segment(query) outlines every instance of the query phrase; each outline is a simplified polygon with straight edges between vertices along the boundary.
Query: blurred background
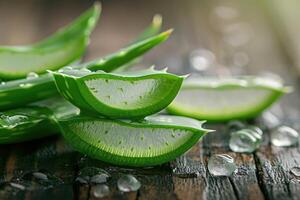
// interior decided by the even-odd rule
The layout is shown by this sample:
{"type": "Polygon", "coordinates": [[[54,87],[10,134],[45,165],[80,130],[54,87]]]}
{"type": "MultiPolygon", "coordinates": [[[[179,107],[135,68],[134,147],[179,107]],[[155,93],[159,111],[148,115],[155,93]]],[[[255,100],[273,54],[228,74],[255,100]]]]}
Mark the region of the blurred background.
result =
{"type": "MultiPolygon", "coordinates": [[[[158,47],[147,55],[140,65],[147,67],[154,64],[161,68],[168,66],[171,72],[178,73],[188,73],[193,72],[199,75],[216,75],[220,76],[234,74],[257,74],[271,76],[278,74],[284,79],[289,80],[289,74],[285,74],[282,69],[295,70],[300,64],[300,39],[298,39],[298,29],[300,29],[300,15],[298,11],[300,5],[297,0],[284,1],[280,0],[155,0],[102,0],[102,7],[103,11],[100,21],[92,35],[90,45],[85,60],[91,60],[115,51],[128,43],[151,22],[153,15],[160,13],[163,17],[163,30],[174,28],[175,30],[170,40],[158,47]]],[[[49,35],[72,20],[93,4],[93,1],[83,0],[0,0],[0,45],[21,45],[35,42],[49,35]]]]}

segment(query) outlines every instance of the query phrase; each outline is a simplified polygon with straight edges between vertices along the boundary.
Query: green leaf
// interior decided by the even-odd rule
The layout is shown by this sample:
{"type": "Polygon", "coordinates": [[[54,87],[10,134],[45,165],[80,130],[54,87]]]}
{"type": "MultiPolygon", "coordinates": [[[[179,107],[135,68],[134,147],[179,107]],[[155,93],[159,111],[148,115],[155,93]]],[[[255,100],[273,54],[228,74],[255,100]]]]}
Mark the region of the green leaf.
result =
{"type": "MultiPolygon", "coordinates": [[[[139,42],[146,39],[154,36],[160,32],[161,31],[162,23],[162,16],[158,14],[157,14],[153,16],[152,22],[137,38],[134,42],[130,43],[131,44],[139,42]]],[[[138,57],[120,67],[114,70],[116,72],[120,72],[125,71],[132,67],[134,65],[138,63],[142,60],[142,57],[138,57]]]]}
{"type": "Polygon", "coordinates": [[[77,150],[82,153],[97,159],[110,163],[118,165],[135,166],[151,166],[164,163],[174,159],[190,149],[203,135],[210,131],[202,128],[203,122],[188,118],[175,116],[150,116],[141,122],[131,122],[123,120],[112,120],[101,118],[83,116],[79,116],[69,119],[60,121],[61,130],[65,139],[77,150]]]}
{"type": "Polygon", "coordinates": [[[191,80],[184,82],[183,86],[177,97],[175,99],[168,107],[168,112],[174,114],[187,116],[199,119],[205,119],[211,121],[225,121],[235,119],[249,119],[255,117],[269,107],[284,94],[288,91],[288,88],[283,86],[281,82],[264,77],[239,77],[235,78],[227,78],[219,79],[215,78],[196,80],[191,80]]]}
{"type": "Polygon", "coordinates": [[[80,58],[84,52],[89,42],[89,36],[93,29],[98,19],[100,12],[100,6],[97,2],[91,9],[87,11],[72,23],[66,27],[60,30],[48,38],[36,44],[25,46],[12,46],[0,47],[0,78],[5,79],[14,79],[26,77],[29,72],[44,73],[47,69],[55,70],[67,65],[80,58]]]}
{"type": "Polygon", "coordinates": [[[0,144],[5,144],[21,142],[28,141],[56,134],[59,132],[57,121],[63,118],[74,116],[78,114],[79,110],[75,107],[69,103],[58,98],[54,98],[24,107],[7,111],[1,112],[0,115],[0,144]]]}
{"type": "Polygon", "coordinates": [[[162,25],[162,16],[158,14],[154,15],[154,16],[152,20],[152,23],[140,34],[134,42],[138,42],[144,40],[144,39],[152,37],[159,33],[161,29],[162,25]]]}
{"type": "Polygon", "coordinates": [[[98,113],[111,118],[141,118],[158,112],[171,103],[178,93],[184,78],[161,71],[157,71],[153,69],[149,69],[143,71],[127,73],[116,73],[94,72],[90,72],[86,70],[66,70],[59,72],[53,72],[54,77],[58,90],[64,97],[82,110],[98,113]]]}
{"type": "Polygon", "coordinates": [[[173,30],[171,29],[169,30],[164,32],[150,38],[140,41],[125,48],[124,48],[117,52],[100,59],[95,61],[89,62],[83,66],[93,71],[100,70],[102,70],[108,72],[112,71],[129,62],[130,62],[139,57],[154,47],[168,39],[173,30]]]}
{"type": "MultiPolygon", "coordinates": [[[[0,86],[0,110],[4,110],[13,108],[17,107],[53,96],[57,94],[57,91],[53,79],[49,74],[45,74],[35,78],[9,81],[4,83],[4,81],[0,86]]],[[[168,32],[164,32],[148,39],[142,41],[123,49],[123,51],[128,52],[125,56],[119,56],[120,52],[115,53],[106,57],[105,61],[102,63],[98,59],[88,64],[88,66],[84,65],[76,66],[78,68],[88,67],[90,69],[96,70],[101,69],[108,72],[113,69],[118,68],[140,56],[144,53],[149,50],[156,45],[160,44],[163,41],[169,37],[168,32]],[[112,62],[114,64],[113,68],[111,66],[112,62]]]]}

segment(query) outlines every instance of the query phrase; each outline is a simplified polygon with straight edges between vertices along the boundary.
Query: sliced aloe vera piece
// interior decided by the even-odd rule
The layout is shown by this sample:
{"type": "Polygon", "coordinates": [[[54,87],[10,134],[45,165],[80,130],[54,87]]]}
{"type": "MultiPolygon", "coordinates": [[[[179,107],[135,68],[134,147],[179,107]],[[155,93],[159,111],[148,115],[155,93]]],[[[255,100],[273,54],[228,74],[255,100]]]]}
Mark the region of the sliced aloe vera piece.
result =
{"type": "MultiPolygon", "coordinates": [[[[50,97],[51,97],[57,94],[57,90],[54,82],[52,76],[49,74],[45,74],[38,77],[29,79],[23,79],[4,82],[0,85],[0,110],[4,110],[13,108],[50,97]]],[[[164,41],[170,36],[166,33],[162,33],[147,39],[143,40],[127,47],[122,50],[123,52],[127,52],[125,55],[120,57],[119,55],[121,51],[112,54],[106,57],[106,59],[98,59],[87,64],[76,66],[78,68],[82,68],[86,67],[91,68],[94,70],[103,69],[101,70],[109,72],[111,69],[116,69],[133,60],[137,58],[147,51],[164,41]],[[147,50],[145,51],[144,47],[147,47],[147,50]],[[112,68],[110,64],[114,64],[112,68]]]]}
{"type": "Polygon", "coordinates": [[[62,72],[53,72],[56,85],[59,91],[64,97],[82,110],[95,112],[113,118],[139,118],[156,113],[164,108],[171,103],[178,93],[184,78],[176,75],[170,74],[164,71],[157,71],[151,68],[147,70],[136,72],[111,73],[99,72],[91,72],[84,70],[66,70],[62,72]]]}
{"type": "Polygon", "coordinates": [[[82,14],[79,18],[69,25],[48,38],[40,42],[33,45],[24,46],[0,47],[0,79],[15,79],[25,77],[29,72],[44,73],[47,69],[55,70],[72,62],[79,59],[84,52],[89,41],[89,36],[96,23],[100,13],[100,6],[96,3],[91,9],[82,14]]]}
{"type": "Polygon", "coordinates": [[[27,141],[48,136],[59,133],[59,128],[56,122],[62,118],[71,117],[79,114],[79,110],[74,106],[65,100],[58,98],[53,98],[48,100],[47,100],[21,108],[5,111],[0,113],[0,144],[6,144],[27,141]]]}
{"type": "Polygon", "coordinates": [[[173,102],[169,105],[167,109],[169,113],[187,116],[199,119],[205,119],[211,121],[223,121],[235,119],[247,119],[252,118],[260,114],[264,110],[266,109],[288,91],[288,88],[283,86],[281,82],[264,77],[239,77],[235,78],[231,78],[219,79],[215,78],[196,80],[188,80],[184,83],[180,92],[173,102]]]}
{"type": "Polygon", "coordinates": [[[185,117],[171,116],[150,116],[141,122],[133,122],[92,117],[80,116],[65,120],[60,121],[61,130],[66,140],[77,150],[94,158],[113,164],[131,166],[151,166],[164,163],[174,159],[182,154],[192,147],[208,130],[202,128],[203,122],[185,117]]]}

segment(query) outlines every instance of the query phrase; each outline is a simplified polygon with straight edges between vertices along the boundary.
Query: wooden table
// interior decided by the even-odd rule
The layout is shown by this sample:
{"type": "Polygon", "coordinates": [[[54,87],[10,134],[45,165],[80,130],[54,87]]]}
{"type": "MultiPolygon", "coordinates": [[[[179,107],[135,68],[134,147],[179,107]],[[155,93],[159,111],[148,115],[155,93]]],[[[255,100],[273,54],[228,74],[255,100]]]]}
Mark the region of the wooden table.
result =
{"type": "MultiPolygon", "coordinates": [[[[57,136],[15,145],[1,145],[0,150],[0,199],[94,199],[92,186],[78,184],[74,181],[83,167],[97,167],[105,169],[111,173],[112,177],[108,182],[111,192],[107,199],[219,199],[225,200],[242,199],[300,199],[300,181],[289,172],[292,167],[300,165],[300,147],[282,148],[271,146],[269,139],[269,129],[265,130],[263,145],[253,154],[243,154],[231,152],[228,146],[229,131],[225,123],[208,125],[218,130],[206,136],[186,154],[170,163],[150,169],[134,169],[112,166],[89,158],[74,151],[66,145],[62,138],[57,136]],[[207,160],[213,153],[227,153],[234,158],[239,168],[238,173],[231,177],[212,177],[207,171],[207,160]],[[6,183],[35,171],[44,171],[59,179],[52,187],[32,183],[28,189],[22,190],[11,187],[6,183]],[[117,190],[116,182],[120,175],[129,173],[135,175],[143,185],[138,192],[122,193],[117,190]]],[[[280,120],[282,124],[289,125],[300,131],[300,87],[294,54],[290,54],[281,32],[276,28],[266,8],[259,1],[219,0],[154,0],[150,1],[142,0],[108,0],[103,2],[103,13],[99,24],[93,34],[85,60],[89,60],[117,50],[135,37],[150,21],[154,13],[161,13],[164,17],[164,29],[175,27],[175,32],[169,41],[147,54],[141,66],[149,66],[155,63],[159,69],[167,65],[172,73],[192,72],[188,58],[191,51],[202,48],[212,51],[216,58],[216,63],[205,73],[217,75],[240,74],[277,74],[295,89],[293,93],[286,96],[270,109],[280,120]]],[[[13,0],[0,2],[0,45],[6,45],[30,43],[44,37],[64,25],[91,5],[91,1],[13,0]]],[[[263,120],[259,118],[253,121],[261,126],[265,125],[263,120]]]]}

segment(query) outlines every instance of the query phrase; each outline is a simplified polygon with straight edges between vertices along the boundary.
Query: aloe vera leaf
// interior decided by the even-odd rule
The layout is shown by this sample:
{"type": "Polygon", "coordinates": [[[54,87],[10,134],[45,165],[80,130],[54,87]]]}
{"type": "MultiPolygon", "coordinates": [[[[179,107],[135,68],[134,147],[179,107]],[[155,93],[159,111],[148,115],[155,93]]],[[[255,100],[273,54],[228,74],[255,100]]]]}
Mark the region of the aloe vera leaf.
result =
{"type": "Polygon", "coordinates": [[[162,16],[158,14],[156,14],[155,16],[154,14],[151,24],[139,35],[133,43],[141,41],[147,38],[149,38],[157,34],[161,31],[162,23],[162,16]]]}
{"type": "Polygon", "coordinates": [[[59,129],[57,123],[57,121],[63,118],[74,116],[78,114],[79,112],[78,108],[65,101],[59,98],[54,98],[34,104],[30,105],[24,107],[6,111],[0,113],[0,144],[5,144],[22,142],[40,138],[45,137],[59,133],[59,129]]]}
{"type": "Polygon", "coordinates": [[[63,72],[52,72],[58,89],[64,97],[82,110],[97,113],[112,118],[141,118],[158,112],[171,103],[178,93],[184,78],[183,76],[178,76],[170,74],[165,71],[158,71],[151,68],[147,70],[131,72],[116,73],[94,72],[90,72],[78,70],[66,70],[63,72]]]}
{"type": "Polygon", "coordinates": [[[256,117],[263,111],[269,107],[290,89],[284,87],[281,82],[264,77],[238,77],[234,78],[216,79],[218,78],[195,80],[191,80],[184,83],[180,92],[173,102],[168,106],[167,110],[169,113],[191,117],[198,119],[205,119],[211,121],[225,121],[235,119],[248,119],[256,117]]]}
{"type": "Polygon", "coordinates": [[[108,71],[112,71],[129,62],[139,57],[157,45],[167,40],[172,32],[172,29],[169,30],[161,33],[157,35],[131,45],[117,52],[107,56],[99,60],[90,62],[83,66],[93,71],[99,70],[108,71]]]}
{"type": "MultiPolygon", "coordinates": [[[[57,92],[53,78],[50,74],[45,74],[36,78],[15,80],[6,82],[0,85],[0,110],[5,110],[18,107],[33,102],[41,100],[46,98],[51,97],[57,94],[57,92]]],[[[110,63],[115,63],[114,68],[115,69],[131,61],[135,58],[141,56],[141,54],[134,54],[134,52],[141,52],[145,53],[145,46],[147,46],[149,51],[149,47],[153,47],[157,45],[169,37],[164,33],[152,37],[144,40],[128,47],[122,50],[129,53],[120,58],[119,55],[120,52],[107,56],[105,62],[98,66],[99,59],[94,61],[96,66],[95,66],[90,63],[88,67],[93,69],[98,70],[97,66],[105,71],[109,72],[111,69],[110,63]],[[133,54],[136,56],[134,58],[133,54]]],[[[82,65],[76,67],[81,68],[85,66],[82,65]]]]}
{"type": "Polygon", "coordinates": [[[174,159],[190,149],[203,135],[210,131],[202,128],[203,122],[188,118],[176,116],[152,116],[146,117],[144,121],[140,122],[131,122],[124,120],[113,120],[94,117],[79,116],[60,121],[60,125],[62,133],[67,142],[77,150],[82,153],[97,159],[113,164],[138,167],[139,166],[151,166],[164,163],[174,159]]]}
{"type": "MultiPolygon", "coordinates": [[[[137,38],[134,42],[130,43],[131,44],[141,41],[148,38],[152,37],[157,34],[161,31],[162,23],[162,16],[158,14],[155,14],[153,18],[151,23],[137,38]]],[[[128,70],[129,68],[138,63],[142,60],[142,57],[137,57],[139,58],[136,58],[130,62],[114,70],[116,72],[120,72],[128,70]]]]}
{"type": "Polygon", "coordinates": [[[49,69],[54,70],[58,69],[80,58],[84,52],[89,42],[89,36],[95,25],[100,14],[100,6],[97,2],[93,7],[80,16],[79,18],[69,25],[48,38],[36,44],[25,46],[4,46],[0,47],[0,79],[16,79],[25,77],[29,72],[44,73],[49,69]]]}

